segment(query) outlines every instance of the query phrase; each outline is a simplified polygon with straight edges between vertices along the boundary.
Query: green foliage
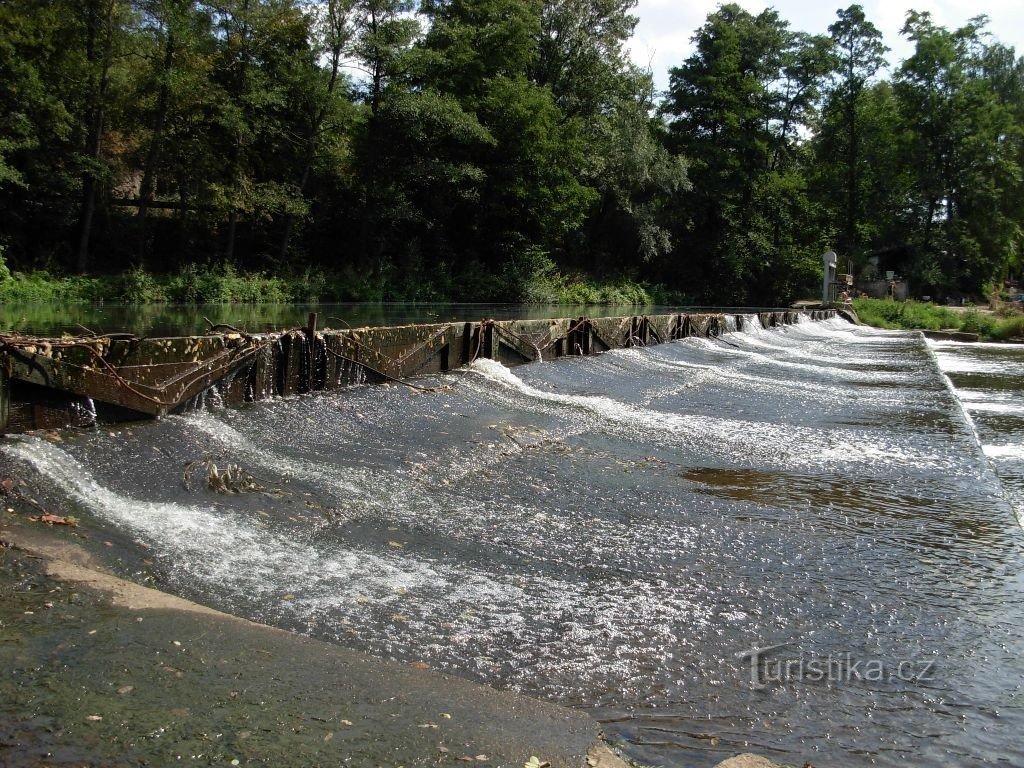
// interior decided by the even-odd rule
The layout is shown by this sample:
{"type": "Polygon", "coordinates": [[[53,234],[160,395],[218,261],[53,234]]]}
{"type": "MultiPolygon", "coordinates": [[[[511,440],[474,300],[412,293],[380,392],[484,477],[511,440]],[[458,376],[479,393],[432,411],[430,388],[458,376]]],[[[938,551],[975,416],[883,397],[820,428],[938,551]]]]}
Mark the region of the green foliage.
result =
{"type": "Polygon", "coordinates": [[[671,71],[669,89],[659,105],[651,74],[630,61],[636,0],[221,0],[8,0],[0,4],[0,240],[13,275],[0,274],[0,295],[78,300],[259,302],[297,300],[501,299],[535,301],[642,302],[655,298],[651,284],[698,303],[783,304],[815,288],[822,251],[833,247],[859,271],[894,269],[923,294],[974,297],[1024,270],[1024,60],[990,36],[981,17],[956,30],[938,26],[927,13],[910,12],[903,33],[915,49],[887,81],[883,77],[886,46],[859,4],[839,11],[826,36],[791,29],[775,9],[752,13],[731,2],[717,7],[695,33],[693,54],[671,71]],[[94,279],[60,277],[91,270],[94,279]]]}
{"type": "Polygon", "coordinates": [[[686,254],[679,266],[685,280],[702,288],[707,302],[733,304],[780,304],[790,301],[810,278],[806,268],[820,245],[816,204],[809,198],[806,180],[807,156],[800,139],[801,129],[810,131],[821,80],[833,62],[827,39],[792,32],[774,9],[754,15],[733,4],[725,4],[710,16],[695,36],[695,53],[671,72],[670,89],[661,110],[669,122],[669,143],[690,160],[691,192],[674,196],[672,207],[677,253],[686,254]]]}
{"type": "Polygon", "coordinates": [[[616,279],[596,280],[577,275],[564,275],[559,273],[555,263],[548,254],[533,247],[513,256],[507,264],[502,281],[508,291],[507,300],[538,304],[591,305],[650,305],[656,302],[655,296],[662,299],[669,297],[665,289],[652,289],[626,277],[616,279]]]}
{"type": "Polygon", "coordinates": [[[854,299],[854,308],[863,322],[877,327],[890,328],[931,330],[952,329],[959,329],[963,316],[956,311],[930,303],[913,301],[899,302],[888,300],[866,299],[854,299]]]}
{"type": "Polygon", "coordinates": [[[121,276],[119,301],[128,304],[139,304],[158,303],[166,301],[167,297],[162,287],[153,276],[139,267],[134,267],[121,276]]]}
{"type": "Polygon", "coordinates": [[[1019,315],[999,321],[988,333],[991,338],[997,340],[1002,340],[1019,339],[1024,338],[1024,313],[1019,315]]]}
{"type": "Polygon", "coordinates": [[[964,332],[978,334],[984,337],[992,337],[999,322],[995,317],[989,314],[984,314],[977,311],[966,311],[960,319],[959,329],[964,332]]]}
{"type": "Polygon", "coordinates": [[[121,286],[118,280],[106,277],[94,278],[73,276],[69,277],[58,277],[44,271],[36,271],[28,273],[15,272],[11,279],[0,282],[0,303],[23,304],[32,303],[62,305],[75,304],[87,304],[105,301],[119,301],[121,296],[121,286]]]}
{"type": "Polygon", "coordinates": [[[0,286],[1,286],[13,280],[12,275],[4,257],[5,247],[0,244],[0,286]]]}
{"type": "Polygon", "coordinates": [[[877,327],[894,329],[950,330],[977,334],[984,339],[1001,340],[1024,337],[1024,312],[1018,309],[1009,316],[1001,318],[994,314],[975,310],[959,311],[929,303],[911,301],[903,302],[861,298],[853,300],[853,306],[861,320],[867,324],[877,327]]]}
{"type": "Polygon", "coordinates": [[[164,297],[151,300],[154,301],[169,300],[175,303],[215,304],[222,303],[282,303],[292,300],[307,301],[308,297],[304,295],[293,295],[286,281],[278,278],[271,278],[259,273],[238,274],[233,264],[225,263],[201,267],[194,264],[187,264],[179,274],[170,277],[166,282],[164,297]]]}

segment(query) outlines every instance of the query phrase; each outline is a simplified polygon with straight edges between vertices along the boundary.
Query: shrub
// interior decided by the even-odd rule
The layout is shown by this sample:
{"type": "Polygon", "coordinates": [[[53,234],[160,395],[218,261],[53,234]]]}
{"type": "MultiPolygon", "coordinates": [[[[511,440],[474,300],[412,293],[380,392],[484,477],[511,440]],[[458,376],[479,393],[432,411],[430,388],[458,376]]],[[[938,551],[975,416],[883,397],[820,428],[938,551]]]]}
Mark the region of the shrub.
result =
{"type": "Polygon", "coordinates": [[[143,304],[167,302],[167,295],[163,287],[155,277],[140,267],[133,267],[120,277],[119,294],[118,299],[127,304],[143,304]]]}
{"type": "Polygon", "coordinates": [[[991,330],[989,334],[993,339],[1004,340],[1019,338],[1024,338],[1024,314],[1018,314],[1017,316],[1008,318],[997,322],[991,330]]]}
{"type": "Polygon", "coordinates": [[[972,310],[967,312],[963,313],[960,325],[960,330],[969,333],[975,333],[985,337],[991,337],[998,324],[997,318],[972,310]]]}

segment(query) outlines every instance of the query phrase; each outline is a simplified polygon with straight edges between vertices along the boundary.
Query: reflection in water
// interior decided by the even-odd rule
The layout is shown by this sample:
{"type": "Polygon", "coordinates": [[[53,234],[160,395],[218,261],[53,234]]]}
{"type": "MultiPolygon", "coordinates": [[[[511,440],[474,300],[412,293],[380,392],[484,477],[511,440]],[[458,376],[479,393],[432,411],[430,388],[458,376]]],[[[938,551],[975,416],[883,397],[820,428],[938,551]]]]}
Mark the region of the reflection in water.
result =
{"type": "Polygon", "coordinates": [[[100,553],[122,571],[227,611],[591,710],[632,758],[651,764],[711,765],[736,751],[759,751],[795,765],[1024,764],[1018,735],[1024,727],[1024,575],[1021,532],[1012,507],[1024,508],[1021,352],[925,343],[918,334],[878,332],[831,321],[763,331],[751,317],[745,332],[510,369],[486,361],[444,378],[445,390],[425,395],[399,387],[357,387],[345,392],[260,403],[239,411],[205,410],[155,423],[72,435],[55,445],[28,436],[3,443],[3,457],[39,477],[38,495],[49,505],[64,504],[115,546],[100,553]],[[839,658],[933,671],[926,679],[798,676],[752,687],[745,651],[778,644],[775,660],[839,658]],[[181,485],[182,465],[204,459],[242,466],[264,490],[227,496],[181,485]],[[951,370],[959,398],[935,363],[951,370]]]}
{"type": "Polygon", "coordinates": [[[581,316],[596,317],[622,316],[678,311],[674,308],[658,307],[571,305],[379,303],[316,304],[114,305],[69,305],[35,303],[27,305],[0,305],[0,330],[36,335],[80,334],[84,332],[107,333],[132,333],[139,336],[170,336],[200,334],[209,330],[209,322],[230,325],[251,333],[289,330],[306,326],[310,311],[319,314],[319,328],[343,329],[353,327],[475,321],[483,319],[540,319],[581,316]]]}

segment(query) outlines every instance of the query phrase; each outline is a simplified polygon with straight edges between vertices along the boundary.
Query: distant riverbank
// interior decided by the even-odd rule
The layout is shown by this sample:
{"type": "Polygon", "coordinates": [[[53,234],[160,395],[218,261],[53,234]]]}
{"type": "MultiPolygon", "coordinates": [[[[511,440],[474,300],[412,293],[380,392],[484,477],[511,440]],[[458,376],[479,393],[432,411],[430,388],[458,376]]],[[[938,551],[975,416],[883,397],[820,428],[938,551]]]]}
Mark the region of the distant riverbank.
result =
{"type": "Polygon", "coordinates": [[[433,282],[403,279],[398,274],[375,274],[306,269],[277,273],[241,271],[229,263],[201,265],[191,264],[172,274],[157,273],[138,268],[112,275],[63,275],[45,271],[10,272],[0,259],[0,304],[55,302],[67,305],[110,304],[263,304],[365,302],[513,302],[552,304],[639,305],[687,303],[687,297],[658,285],[639,282],[625,275],[597,278],[580,274],[563,274],[546,265],[491,274],[438,275],[433,282]]]}
{"type": "Polygon", "coordinates": [[[984,307],[946,307],[927,302],[910,301],[898,302],[890,300],[861,298],[853,301],[853,305],[861,321],[871,326],[888,329],[943,331],[977,334],[981,340],[1000,341],[1024,338],[1024,312],[1011,305],[1005,305],[995,310],[984,307]]]}

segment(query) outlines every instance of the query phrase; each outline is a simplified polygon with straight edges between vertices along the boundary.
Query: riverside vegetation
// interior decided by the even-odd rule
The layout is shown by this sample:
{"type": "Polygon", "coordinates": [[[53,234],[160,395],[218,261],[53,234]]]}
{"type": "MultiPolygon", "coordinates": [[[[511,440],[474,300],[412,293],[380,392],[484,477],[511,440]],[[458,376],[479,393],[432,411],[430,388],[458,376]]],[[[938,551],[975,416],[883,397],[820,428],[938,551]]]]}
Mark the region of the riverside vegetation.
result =
{"type": "Polygon", "coordinates": [[[861,321],[875,327],[893,329],[920,330],[950,330],[978,334],[982,339],[996,341],[1007,340],[1024,337],[1024,311],[1009,303],[994,301],[994,310],[970,308],[963,311],[919,301],[896,302],[891,300],[861,298],[853,300],[853,305],[861,321]]]}
{"type": "MultiPolygon", "coordinates": [[[[353,279],[350,273],[326,273],[307,268],[284,276],[239,271],[229,263],[210,266],[185,265],[179,273],[157,274],[135,267],[121,274],[98,276],[55,275],[45,271],[11,274],[0,260],[0,303],[16,305],[48,303],[59,304],[212,304],[239,303],[268,304],[398,300],[411,301],[442,301],[458,294],[453,286],[432,284],[392,286],[353,279]]],[[[463,284],[464,296],[499,301],[575,305],[641,305],[685,303],[688,299],[679,292],[625,278],[602,280],[580,276],[567,276],[547,270],[524,275],[503,274],[504,284],[463,284]]]]}
{"type": "Polygon", "coordinates": [[[950,30],[922,12],[908,11],[902,33],[914,46],[903,62],[888,62],[883,37],[857,4],[838,11],[835,22],[818,34],[795,30],[774,9],[752,14],[733,4],[720,5],[694,34],[694,53],[670,70],[668,91],[656,92],[652,73],[632,63],[627,48],[636,24],[633,0],[10,0],[0,4],[0,251],[14,274],[0,286],[0,299],[171,301],[399,300],[640,302],[671,296],[695,304],[780,305],[815,289],[822,251],[833,246],[853,272],[892,269],[932,296],[973,296],[1019,270],[1024,225],[1024,62],[988,32],[984,16],[950,30]]]}

